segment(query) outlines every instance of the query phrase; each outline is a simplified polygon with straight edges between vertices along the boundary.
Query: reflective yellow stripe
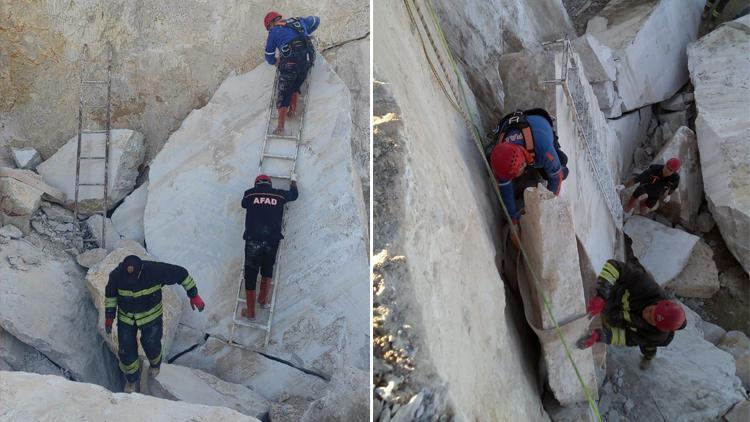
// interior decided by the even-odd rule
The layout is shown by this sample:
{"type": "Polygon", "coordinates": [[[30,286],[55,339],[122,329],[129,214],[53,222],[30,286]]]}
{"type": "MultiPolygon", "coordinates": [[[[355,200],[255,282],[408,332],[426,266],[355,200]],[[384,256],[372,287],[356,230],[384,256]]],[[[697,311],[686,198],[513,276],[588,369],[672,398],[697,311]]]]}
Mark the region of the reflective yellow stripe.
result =
{"type": "Polygon", "coordinates": [[[105,300],[105,307],[109,308],[118,306],[117,305],[117,297],[106,297],[105,300]]]}
{"type": "Polygon", "coordinates": [[[612,338],[610,342],[613,345],[625,345],[625,333],[623,329],[613,327],[611,328],[612,332],[612,338]]]}
{"type": "Polygon", "coordinates": [[[119,365],[122,372],[126,374],[131,374],[135,373],[139,370],[140,366],[140,360],[136,359],[132,364],[126,365],[121,362],[120,363],[119,365]]]}
{"type": "Polygon", "coordinates": [[[608,281],[610,284],[614,284],[619,277],[619,271],[611,264],[608,261],[603,267],[601,272],[598,276],[608,281]]]}
{"type": "Polygon", "coordinates": [[[181,284],[184,288],[185,290],[189,290],[196,286],[196,284],[192,277],[189,274],[183,281],[181,284]]]}
{"type": "Polygon", "coordinates": [[[159,290],[162,286],[158,284],[150,288],[134,292],[129,290],[124,290],[118,289],[118,293],[120,296],[131,297],[139,297],[153,293],[159,290]]]}
{"type": "Polygon", "coordinates": [[[149,310],[145,312],[135,314],[125,313],[121,310],[118,311],[118,319],[130,325],[137,323],[137,325],[144,325],[154,320],[163,314],[163,307],[161,302],[157,305],[149,310]]]}
{"type": "Polygon", "coordinates": [[[149,359],[150,364],[152,367],[158,365],[160,362],[162,357],[162,353],[160,351],[160,353],[157,357],[153,359],[149,359]]]}
{"type": "Polygon", "coordinates": [[[629,297],[630,293],[629,290],[626,290],[622,298],[623,310],[623,315],[625,320],[630,323],[631,322],[630,313],[629,297]]]}

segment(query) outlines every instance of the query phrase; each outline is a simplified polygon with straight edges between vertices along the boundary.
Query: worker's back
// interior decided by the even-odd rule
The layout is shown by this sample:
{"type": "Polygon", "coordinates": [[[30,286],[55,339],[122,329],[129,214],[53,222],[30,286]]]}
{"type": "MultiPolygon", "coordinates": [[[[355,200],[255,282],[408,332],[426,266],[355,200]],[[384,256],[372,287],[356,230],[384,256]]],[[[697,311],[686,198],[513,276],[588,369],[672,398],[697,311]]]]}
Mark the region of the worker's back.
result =
{"type": "Polygon", "coordinates": [[[277,241],[283,238],[281,231],[281,225],[283,217],[284,206],[286,202],[296,200],[298,196],[297,186],[293,183],[289,191],[276,189],[267,184],[258,184],[258,185],[246,191],[242,201],[242,207],[247,209],[245,224],[245,231],[243,237],[246,240],[277,241]]]}

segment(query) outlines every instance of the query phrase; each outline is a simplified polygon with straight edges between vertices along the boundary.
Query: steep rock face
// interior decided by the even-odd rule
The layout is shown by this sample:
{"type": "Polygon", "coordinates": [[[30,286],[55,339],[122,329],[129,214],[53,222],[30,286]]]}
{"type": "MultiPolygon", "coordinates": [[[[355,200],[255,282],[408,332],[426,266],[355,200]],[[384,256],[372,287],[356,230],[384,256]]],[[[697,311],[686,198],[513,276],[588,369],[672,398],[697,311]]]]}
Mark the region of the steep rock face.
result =
{"type": "Polygon", "coordinates": [[[143,220],[148,191],[148,181],[132,192],[114,212],[111,217],[112,223],[119,234],[124,238],[133,240],[143,245],[145,240],[143,220]]]}
{"type": "Polygon", "coordinates": [[[223,407],[207,406],[154,398],[139,394],[112,393],[101,387],[92,384],[68,381],[61,377],[48,375],[39,375],[21,372],[10,372],[0,371],[0,410],[0,420],[72,420],[90,422],[105,420],[115,422],[121,422],[137,420],[158,420],[168,422],[179,422],[189,420],[199,422],[257,422],[257,419],[223,407]]]}
{"type": "Polygon", "coordinates": [[[616,0],[611,2],[595,17],[589,21],[586,33],[594,37],[612,51],[617,72],[614,88],[617,96],[621,102],[619,113],[613,112],[607,117],[616,117],[623,112],[631,111],[669,98],[674,94],[688,81],[686,47],[688,43],[695,40],[700,22],[700,15],[705,2],[701,0],[616,0]]]}
{"type": "Polygon", "coordinates": [[[25,240],[11,240],[0,248],[0,326],[20,341],[36,349],[53,362],[68,371],[75,380],[99,384],[111,389],[117,388],[119,381],[119,372],[113,355],[102,346],[96,331],[97,315],[83,284],[83,274],[72,258],[63,261],[49,255],[25,240]]]}
{"type": "Polygon", "coordinates": [[[631,168],[635,152],[640,145],[647,139],[649,127],[652,117],[651,107],[645,107],[623,115],[617,119],[608,119],[607,124],[613,132],[615,142],[607,142],[608,154],[611,169],[613,169],[613,177],[615,181],[619,182],[630,176],[631,168]]]}
{"type": "MultiPolygon", "coordinates": [[[[571,22],[561,0],[531,2],[520,0],[505,1],[497,0],[488,1],[474,0],[459,2],[440,0],[434,4],[449,44],[467,77],[470,88],[476,95],[480,111],[490,119],[487,124],[493,124],[511,109],[504,106],[503,86],[508,83],[500,74],[500,61],[502,55],[537,46],[543,42],[561,38],[566,34],[574,34],[571,22]]],[[[432,17],[426,9],[421,12],[430,25],[432,17]]]]}
{"type": "Polygon", "coordinates": [[[0,25],[5,29],[0,36],[5,53],[0,60],[0,118],[6,125],[0,127],[0,139],[19,133],[40,151],[43,157],[50,157],[76,130],[76,120],[70,112],[77,109],[79,99],[78,80],[80,49],[85,42],[90,46],[92,59],[101,60],[105,40],[110,40],[114,46],[113,127],[131,127],[144,134],[148,142],[146,156],[149,161],[191,110],[204,105],[223,80],[233,72],[244,73],[261,63],[267,33],[261,22],[265,13],[273,9],[287,16],[319,15],[323,22],[315,33],[321,47],[365,36],[369,31],[369,2],[360,0],[312,1],[307,2],[254,0],[250,1],[222,0],[188,3],[178,0],[151,2],[115,0],[106,2],[75,2],[51,1],[31,7],[22,2],[5,3],[0,25]],[[85,21],[86,31],[78,30],[85,21]]]}
{"type": "MultiPolygon", "coordinates": [[[[309,77],[310,87],[302,142],[296,170],[299,176],[300,199],[287,205],[285,237],[274,274],[277,285],[275,311],[268,353],[329,374],[349,365],[364,369],[369,362],[367,260],[365,215],[359,182],[353,170],[349,145],[351,126],[349,94],[341,80],[331,72],[324,58],[318,57],[309,77]]],[[[256,174],[262,145],[274,75],[272,67],[264,65],[248,73],[227,79],[206,107],[193,112],[173,135],[151,165],[149,191],[144,220],[146,240],[150,252],[165,261],[185,266],[191,272],[207,305],[203,314],[185,314],[181,322],[192,329],[197,344],[205,332],[228,339],[244,257],[243,233],[245,212],[240,205],[243,192],[251,186],[256,174]]],[[[262,348],[265,331],[240,327],[235,338],[243,344],[256,348],[262,348]]],[[[205,354],[206,365],[215,365],[216,357],[205,354]]],[[[202,353],[220,353],[216,350],[202,349],[202,353]]],[[[276,384],[285,384],[280,376],[276,384]]]]}
{"type": "MultiPolygon", "coordinates": [[[[99,314],[97,325],[99,333],[113,353],[117,353],[118,348],[117,321],[113,324],[112,334],[107,334],[104,325],[104,312],[105,290],[109,277],[109,273],[117,267],[127,255],[135,255],[146,260],[157,260],[146,252],[139,244],[129,240],[123,240],[119,247],[107,255],[105,259],[92,266],[86,275],[86,283],[91,299],[99,314]]],[[[180,295],[185,296],[184,288],[177,286],[164,286],[162,290],[162,302],[164,309],[163,319],[164,323],[162,341],[163,353],[167,355],[183,311],[182,299],[180,295]]],[[[145,353],[141,347],[139,342],[139,354],[145,358],[145,353]]]]}
{"type": "Polygon", "coordinates": [[[620,393],[629,398],[636,405],[631,407],[628,420],[649,420],[658,414],[665,420],[696,421],[715,420],[725,413],[736,403],[744,398],[740,379],[735,376],[735,365],[732,356],[703,339],[703,334],[700,329],[700,317],[685,306],[688,323],[686,328],[677,332],[671,344],[667,347],[660,347],[656,357],[648,370],[639,370],[640,350],[636,347],[608,347],[608,370],[612,372],[621,371],[620,393]]]}
{"type": "Polygon", "coordinates": [[[423,345],[408,359],[413,359],[416,373],[409,378],[415,389],[429,389],[439,396],[440,404],[450,406],[456,418],[470,420],[546,420],[533,377],[533,364],[525,359],[520,336],[508,311],[502,279],[494,262],[497,251],[494,237],[498,231],[493,193],[487,185],[482,156],[470,140],[471,135],[460,115],[456,113],[433,77],[403,3],[375,2],[374,75],[377,85],[386,87],[393,95],[379,101],[377,119],[384,122],[379,130],[396,130],[385,122],[403,122],[401,132],[396,136],[405,140],[402,145],[376,144],[377,156],[386,161],[375,174],[376,203],[374,240],[377,253],[384,249],[402,262],[402,267],[388,280],[399,295],[390,312],[400,313],[410,326],[407,331],[423,345]],[[513,403],[513,406],[498,406],[497,403],[513,403]],[[391,156],[403,164],[395,166],[391,156]],[[486,374],[503,374],[500,378],[486,374]]]}
{"type": "MultiPolygon", "coordinates": [[[[111,133],[108,167],[108,192],[107,209],[111,209],[133,190],[138,173],[138,169],[144,158],[144,139],[142,134],[128,129],[113,129],[111,133]]],[[[75,199],[77,136],[74,136],[50,158],[37,167],[39,173],[47,183],[65,193],[70,205],[75,199]]],[[[79,186],[79,213],[88,214],[102,211],[103,186],[79,186]]],[[[104,160],[81,160],[79,182],[84,183],[104,183],[104,160]]],[[[104,156],[105,133],[81,135],[81,157],[104,156]]]]}
{"type": "Polygon", "coordinates": [[[675,157],[681,160],[681,166],[679,171],[680,183],[677,190],[671,194],[670,201],[660,206],[660,213],[667,215],[673,223],[679,223],[693,229],[703,198],[703,182],[701,174],[700,161],[698,154],[698,146],[694,132],[687,127],[683,126],[676,131],[674,135],[655,157],[654,164],[663,164],[671,158],[675,157]]]}
{"type": "Polygon", "coordinates": [[[717,29],[690,46],[688,50],[690,75],[695,89],[695,97],[698,113],[696,120],[696,128],[704,189],[710,211],[728,247],[746,271],[750,273],[750,165],[747,158],[750,154],[750,143],[746,141],[750,135],[750,120],[746,119],[747,99],[750,95],[750,87],[747,76],[750,71],[750,16],[746,15],[717,29]]]}

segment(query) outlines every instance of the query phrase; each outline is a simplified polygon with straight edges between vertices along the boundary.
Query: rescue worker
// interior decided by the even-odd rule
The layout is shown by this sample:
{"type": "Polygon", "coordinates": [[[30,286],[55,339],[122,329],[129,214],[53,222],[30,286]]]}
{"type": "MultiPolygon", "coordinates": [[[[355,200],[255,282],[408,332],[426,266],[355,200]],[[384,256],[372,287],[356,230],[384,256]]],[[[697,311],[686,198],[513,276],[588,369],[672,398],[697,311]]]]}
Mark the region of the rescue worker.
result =
{"type": "MultiPolygon", "coordinates": [[[[497,134],[497,143],[491,150],[489,158],[492,170],[500,187],[501,196],[513,224],[517,229],[518,219],[521,214],[521,209],[516,208],[513,180],[522,175],[528,166],[542,170],[542,177],[548,181],[547,188],[556,195],[559,195],[562,182],[568,175],[567,158],[561,152],[557,144],[551,120],[547,112],[541,109],[534,109],[524,112],[519,110],[512,114],[505,117],[494,133],[497,134]]],[[[513,235],[513,242],[518,247],[519,239],[513,235]]]]}
{"type": "Polygon", "coordinates": [[[278,122],[274,134],[283,135],[286,116],[293,117],[296,112],[300,90],[314,61],[314,48],[309,36],[316,30],[320,22],[320,18],[316,16],[300,17],[285,19],[279,13],[272,11],[265,15],[264,22],[265,27],[269,33],[265,49],[265,60],[271,65],[277,65],[279,71],[278,92],[276,105],[278,110],[278,122]],[[279,59],[276,58],[276,50],[279,50],[279,59]]]}
{"type": "Polygon", "coordinates": [[[111,334],[113,322],[117,314],[118,355],[121,369],[126,378],[125,393],[133,392],[140,376],[140,364],[137,341],[137,336],[139,329],[141,333],[140,343],[150,363],[149,374],[154,377],[158,375],[162,357],[163,310],[162,299],[162,286],[179,283],[186,291],[192,308],[203,312],[205,305],[198,293],[196,283],[185,268],[171,264],[142,260],[134,254],[126,257],[109,275],[109,279],[105,289],[105,329],[107,334],[111,334]]]}
{"type": "Polygon", "coordinates": [[[707,0],[701,17],[703,21],[710,17],[708,26],[711,30],[716,26],[716,22],[719,18],[726,6],[729,0],[707,0]]]}
{"type": "Polygon", "coordinates": [[[590,347],[597,342],[620,346],[639,346],[642,354],[641,368],[646,369],[657,352],[657,347],[665,347],[670,344],[674,337],[674,332],[686,326],[685,312],[679,303],[668,300],[664,292],[649,274],[638,266],[614,260],[608,260],[603,267],[597,279],[596,296],[592,298],[587,306],[587,312],[591,318],[602,313],[602,329],[594,329],[579,339],[577,345],[581,350],[590,347]]]}
{"type": "Polygon", "coordinates": [[[255,319],[255,308],[257,276],[260,269],[261,279],[260,291],[257,299],[262,308],[270,307],[270,294],[272,285],[273,269],[280,240],[283,239],[281,228],[285,203],[298,199],[296,175],[292,174],[289,190],[282,190],[273,188],[271,178],[264,174],[259,174],[255,180],[254,187],[245,192],[241,204],[243,208],[247,209],[244,234],[245,246],[244,276],[246,292],[246,308],[241,315],[251,320],[255,319]]]}
{"type": "Polygon", "coordinates": [[[627,180],[624,185],[617,187],[620,189],[629,187],[636,183],[640,184],[634,192],[624,208],[625,213],[629,213],[632,210],[639,204],[640,213],[644,214],[655,209],[658,201],[663,197],[663,203],[669,202],[671,194],[678,188],[680,178],[677,172],[682,164],[678,158],[671,158],[663,165],[652,165],[646,170],[640,174],[627,180]]]}

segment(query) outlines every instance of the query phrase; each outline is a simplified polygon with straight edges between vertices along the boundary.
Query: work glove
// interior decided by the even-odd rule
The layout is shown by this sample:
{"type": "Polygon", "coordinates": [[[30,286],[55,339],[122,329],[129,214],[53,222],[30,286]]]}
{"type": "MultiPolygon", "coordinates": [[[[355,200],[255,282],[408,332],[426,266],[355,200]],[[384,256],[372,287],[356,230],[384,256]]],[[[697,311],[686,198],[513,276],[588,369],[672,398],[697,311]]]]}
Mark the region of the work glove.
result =
{"type": "Polygon", "coordinates": [[[190,298],[190,301],[191,307],[194,311],[196,308],[201,312],[204,310],[205,304],[201,297],[197,294],[194,297],[190,298]]]}
{"type": "Polygon", "coordinates": [[[107,334],[111,334],[112,330],[112,326],[113,324],[114,318],[106,318],[105,321],[105,330],[107,334]]]}
{"type": "Polygon", "coordinates": [[[606,304],[606,300],[599,296],[594,296],[589,302],[587,306],[586,311],[589,316],[589,319],[592,319],[603,311],[606,304]]]}
{"type": "Polygon", "coordinates": [[[601,330],[595,329],[589,332],[583,336],[576,342],[576,346],[581,350],[586,349],[593,346],[596,342],[600,340],[601,336],[601,330]]]}
{"type": "Polygon", "coordinates": [[[669,202],[671,198],[671,194],[667,194],[665,197],[663,202],[665,203],[669,202]]]}
{"type": "Polygon", "coordinates": [[[292,183],[296,183],[297,181],[297,175],[296,173],[292,173],[290,179],[290,180],[292,183]]]}
{"type": "Polygon", "coordinates": [[[620,192],[625,189],[625,185],[624,184],[620,184],[616,186],[616,192],[620,192]]]}

